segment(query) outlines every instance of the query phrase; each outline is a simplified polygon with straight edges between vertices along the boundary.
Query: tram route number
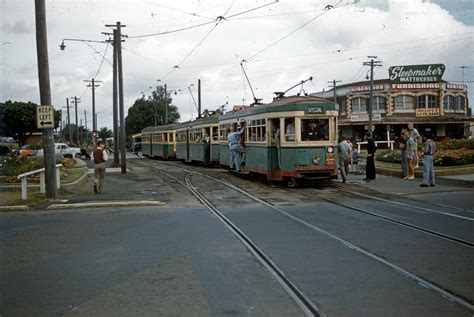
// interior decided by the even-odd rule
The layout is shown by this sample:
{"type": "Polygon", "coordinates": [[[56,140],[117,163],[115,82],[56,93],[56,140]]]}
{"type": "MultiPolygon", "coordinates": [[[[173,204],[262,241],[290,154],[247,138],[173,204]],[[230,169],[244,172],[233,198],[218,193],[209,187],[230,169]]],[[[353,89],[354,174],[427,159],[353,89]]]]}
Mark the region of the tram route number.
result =
{"type": "Polygon", "coordinates": [[[37,106],[36,113],[37,128],[40,129],[54,128],[54,109],[52,105],[48,105],[44,106],[37,106]]]}
{"type": "Polygon", "coordinates": [[[319,106],[308,106],[306,112],[306,113],[311,114],[323,114],[323,107],[319,106]]]}

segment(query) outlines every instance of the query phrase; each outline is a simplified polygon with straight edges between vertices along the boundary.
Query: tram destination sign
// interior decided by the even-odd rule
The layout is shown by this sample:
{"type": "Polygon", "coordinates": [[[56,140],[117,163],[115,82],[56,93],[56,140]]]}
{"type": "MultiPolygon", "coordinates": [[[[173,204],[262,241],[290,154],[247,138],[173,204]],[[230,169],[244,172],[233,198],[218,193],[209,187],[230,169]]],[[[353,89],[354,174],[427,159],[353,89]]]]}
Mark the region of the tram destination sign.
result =
{"type": "Polygon", "coordinates": [[[323,111],[323,107],[321,106],[308,106],[306,110],[306,113],[309,114],[321,114],[325,113],[323,111]]]}
{"type": "Polygon", "coordinates": [[[427,65],[413,65],[397,66],[393,66],[389,68],[389,78],[391,82],[396,83],[421,83],[440,82],[445,70],[445,65],[441,64],[429,64],[427,65]]]}

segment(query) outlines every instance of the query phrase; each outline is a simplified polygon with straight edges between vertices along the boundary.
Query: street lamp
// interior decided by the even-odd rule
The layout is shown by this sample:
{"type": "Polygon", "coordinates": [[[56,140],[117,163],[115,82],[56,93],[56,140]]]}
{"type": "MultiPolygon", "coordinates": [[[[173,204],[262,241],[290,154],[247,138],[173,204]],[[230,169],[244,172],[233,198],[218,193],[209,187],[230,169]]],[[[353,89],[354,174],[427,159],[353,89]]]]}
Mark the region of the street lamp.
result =
{"type": "Polygon", "coordinates": [[[80,39],[68,38],[64,38],[66,39],[63,39],[61,44],[59,46],[61,50],[65,50],[66,47],[65,42],[66,41],[73,41],[84,42],[101,43],[107,43],[107,41],[90,40],[80,39]]]}

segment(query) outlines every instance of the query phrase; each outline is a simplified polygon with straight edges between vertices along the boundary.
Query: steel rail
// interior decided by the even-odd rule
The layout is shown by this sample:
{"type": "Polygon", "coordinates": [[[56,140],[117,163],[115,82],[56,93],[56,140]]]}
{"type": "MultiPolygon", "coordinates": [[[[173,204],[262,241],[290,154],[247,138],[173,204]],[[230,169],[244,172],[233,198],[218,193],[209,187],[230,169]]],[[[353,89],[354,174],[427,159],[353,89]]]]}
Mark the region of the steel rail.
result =
{"type": "Polygon", "coordinates": [[[318,198],[322,199],[333,204],[341,206],[345,208],[357,211],[383,220],[388,222],[393,223],[431,235],[451,242],[459,244],[466,247],[474,248],[474,243],[458,238],[448,235],[432,230],[428,229],[415,225],[399,220],[386,216],[385,216],[369,211],[342,203],[336,201],[329,198],[318,195],[318,198]]]}
{"type": "Polygon", "coordinates": [[[387,266],[403,276],[407,277],[413,280],[418,284],[437,293],[442,297],[452,302],[456,303],[474,313],[474,305],[463,298],[456,295],[415,274],[410,272],[395,264],[350,242],[317,226],[314,225],[283,210],[265,201],[230,183],[222,181],[206,174],[198,173],[194,173],[213,180],[233,189],[247,196],[252,199],[272,208],[287,217],[301,224],[318,232],[339,242],[344,246],[348,248],[361,253],[374,260],[387,266]]]}
{"type": "Polygon", "coordinates": [[[280,285],[287,293],[297,305],[302,310],[306,316],[327,316],[317,305],[292,282],[287,278],[281,269],[272,261],[268,255],[256,245],[256,243],[241,230],[231,221],[225,216],[201,193],[197,189],[192,183],[189,177],[193,174],[201,174],[179,167],[177,167],[191,174],[186,175],[185,178],[186,183],[175,177],[169,173],[153,165],[140,162],[139,164],[145,165],[156,169],[162,174],[175,181],[188,190],[205,206],[230,230],[253,255],[280,285]]]}
{"type": "Polygon", "coordinates": [[[268,202],[260,198],[253,195],[231,183],[220,180],[209,175],[198,172],[188,170],[179,166],[173,164],[173,166],[188,172],[202,176],[213,180],[237,191],[256,201],[261,203],[277,211],[288,218],[293,220],[303,225],[339,242],[344,246],[352,250],[360,253],[392,269],[396,272],[414,281],[418,284],[439,294],[443,298],[455,303],[467,309],[472,312],[474,312],[474,305],[463,298],[454,294],[419,276],[406,270],[399,266],[383,258],[360,247],[342,238],[323,229],[295,216],[268,202]]]}
{"type": "MultiPolygon", "coordinates": [[[[412,208],[433,213],[443,214],[443,215],[457,218],[469,221],[474,221],[474,217],[467,217],[446,212],[431,209],[413,205],[411,205],[382,198],[370,195],[349,190],[343,190],[339,188],[335,187],[333,187],[335,190],[340,192],[347,193],[358,196],[371,199],[380,201],[400,206],[412,208]]],[[[455,209],[459,209],[459,208],[443,205],[442,207],[446,207],[455,209]]],[[[469,212],[473,212],[468,210],[461,209],[462,211],[469,212]]]]}

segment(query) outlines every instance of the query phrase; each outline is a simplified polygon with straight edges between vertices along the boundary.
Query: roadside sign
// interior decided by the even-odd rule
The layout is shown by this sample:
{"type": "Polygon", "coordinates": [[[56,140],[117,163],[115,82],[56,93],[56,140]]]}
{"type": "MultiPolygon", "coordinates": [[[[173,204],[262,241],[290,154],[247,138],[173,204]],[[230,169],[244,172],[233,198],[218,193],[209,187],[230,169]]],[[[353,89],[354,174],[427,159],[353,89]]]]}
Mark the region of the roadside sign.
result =
{"type": "Polygon", "coordinates": [[[54,109],[52,105],[48,105],[46,106],[37,106],[36,112],[37,124],[37,128],[39,129],[54,128],[54,109]]]}

